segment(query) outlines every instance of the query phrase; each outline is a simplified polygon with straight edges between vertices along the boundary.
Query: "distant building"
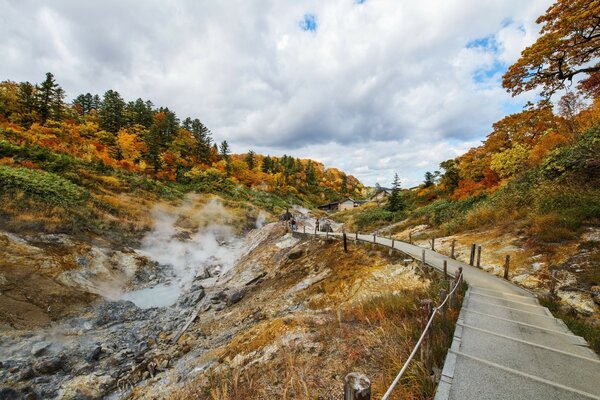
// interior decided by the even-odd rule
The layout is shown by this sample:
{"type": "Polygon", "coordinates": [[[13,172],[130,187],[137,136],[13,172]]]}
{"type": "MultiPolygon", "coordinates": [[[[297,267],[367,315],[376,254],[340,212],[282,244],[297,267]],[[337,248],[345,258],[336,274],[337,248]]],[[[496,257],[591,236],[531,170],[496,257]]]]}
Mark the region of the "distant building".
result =
{"type": "Polygon", "coordinates": [[[386,200],[392,193],[392,189],[379,187],[377,190],[369,199],[369,201],[376,202],[382,202],[386,200]]]}
{"type": "Polygon", "coordinates": [[[337,202],[333,202],[325,204],[318,206],[319,209],[325,211],[330,212],[343,211],[352,209],[359,206],[366,202],[359,200],[355,200],[351,198],[347,198],[337,202]]]}

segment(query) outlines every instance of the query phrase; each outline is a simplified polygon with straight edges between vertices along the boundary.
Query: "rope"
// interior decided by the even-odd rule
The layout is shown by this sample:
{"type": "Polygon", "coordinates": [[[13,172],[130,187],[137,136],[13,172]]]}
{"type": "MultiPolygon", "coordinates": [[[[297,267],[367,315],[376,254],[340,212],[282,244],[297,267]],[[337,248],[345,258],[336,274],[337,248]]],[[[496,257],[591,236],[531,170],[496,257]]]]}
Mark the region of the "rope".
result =
{"type": "Polygon", "coordinates": [[[438,310],[443,307],[450,297],[457,289],[462,279],[462,273],[458,277],[457,283],[452,290],[438,307],[434,307],[433,311],[424,330],[411,353],[401,369],[392,383],[382,398],[382,400],[387,400],[388,398],[410,364],[421,344],[426,334],[429,329],[438,310]]]}

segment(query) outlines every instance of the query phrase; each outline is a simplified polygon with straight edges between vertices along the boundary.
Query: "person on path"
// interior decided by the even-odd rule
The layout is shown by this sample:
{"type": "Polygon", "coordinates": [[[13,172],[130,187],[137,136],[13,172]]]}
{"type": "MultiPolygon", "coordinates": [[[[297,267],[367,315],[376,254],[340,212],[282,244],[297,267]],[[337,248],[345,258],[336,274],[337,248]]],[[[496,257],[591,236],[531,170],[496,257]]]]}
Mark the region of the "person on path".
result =
{"type": "Polygon", "coordinates": [[[291,227],[293,233],[296,229],[296,221],[292,216],[291,221],[291,227]]]}
{"type": "Polygon", "coordinates": [[[318,218],[316,220],[316,231],[319,231],[319,228],[320,222],[318,218]]]}

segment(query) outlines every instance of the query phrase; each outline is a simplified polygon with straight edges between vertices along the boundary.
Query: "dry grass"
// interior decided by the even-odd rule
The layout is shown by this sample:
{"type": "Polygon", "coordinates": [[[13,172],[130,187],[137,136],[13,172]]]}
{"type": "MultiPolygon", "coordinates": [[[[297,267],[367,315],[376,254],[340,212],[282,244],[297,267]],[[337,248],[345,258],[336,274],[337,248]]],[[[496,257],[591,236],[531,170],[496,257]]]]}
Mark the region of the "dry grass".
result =
{"type": "MultiPolygon", "coordinates": [[[[407,358],[421,333],[420,316],[420,301],[425,298],[436,298],[442,283],[434,283],[425,289],[410,289],[374,297],[355,303],[326,310],[316,314],[303,314],[300,319],[291,317],[261,323],[254,333],[250,332],[244,333],[233,341],[228,361],[198,377],[181,390],[172,395],[173,399],[307,399],[338,399],[342,396],[343,379],[346,374],[353,371],[365,372],[371,379],[374,398],[379,398],[385,391],[407,358]],[[231,356],[261,349],[277,343],[276,350],[270,356],[257,362],[255,357],[241,363],[231,362],[231,356]],[[264,334],[253,334],[260,331],[264,334]]],[[[392,399],[422,399],[431,398],[437,385],[431,377],[433,371],[416,358],[393,394],[392,399]]],[[[431,367],[438,369],[442,367],[446,352],[452,338],[457,311],[448,311],[444,318],[438,316],[433,328],[431,367]]]]}

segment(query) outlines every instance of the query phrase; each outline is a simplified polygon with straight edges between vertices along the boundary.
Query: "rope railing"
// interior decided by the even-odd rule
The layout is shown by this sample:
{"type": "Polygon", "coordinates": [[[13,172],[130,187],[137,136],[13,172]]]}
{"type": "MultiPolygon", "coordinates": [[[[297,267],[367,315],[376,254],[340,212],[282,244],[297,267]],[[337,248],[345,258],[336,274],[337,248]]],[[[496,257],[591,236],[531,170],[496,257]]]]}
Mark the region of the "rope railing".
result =
{"type": "Polygon", "coordinates": [[[400,380],[407,369],[410,363],[416,354],[426,335],[433,322],[434,318],[437,313],[439,309],[443,308],[446,303],[454,293],[460,285],[462,278],[462,271],[458,276],[457,282],[452,290],[445,298],[443,302],[438,306],[434,307],[430,317],[420,337],[408,358],[394,380],[391,384],[386,392],[382,398],[382,400],[387,400],[400,380]]]}

